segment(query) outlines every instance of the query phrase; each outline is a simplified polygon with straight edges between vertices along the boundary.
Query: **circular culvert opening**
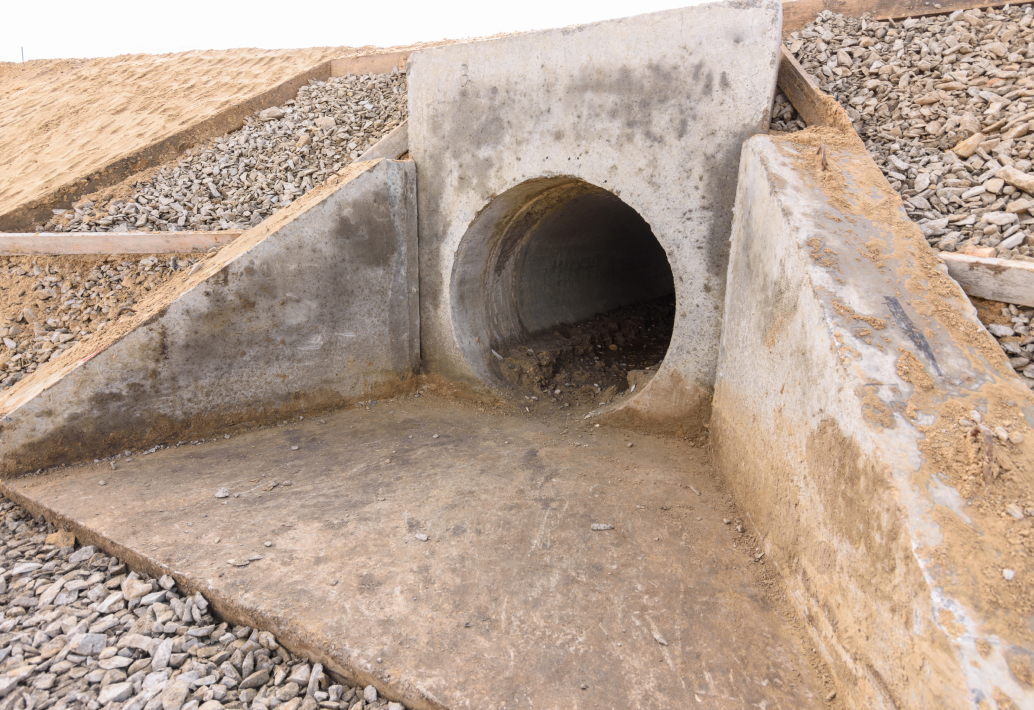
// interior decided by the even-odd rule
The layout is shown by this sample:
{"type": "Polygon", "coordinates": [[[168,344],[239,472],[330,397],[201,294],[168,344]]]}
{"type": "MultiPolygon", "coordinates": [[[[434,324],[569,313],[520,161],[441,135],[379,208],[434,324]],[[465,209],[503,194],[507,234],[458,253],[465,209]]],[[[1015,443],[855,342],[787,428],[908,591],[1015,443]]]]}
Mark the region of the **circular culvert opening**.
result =
{"type": "Polygon", "coordinates": [[[570,177],[530,180],[496,197],[475,219],[461,241],[454,264],[452,310],[460,347],[475,373],[487,384],[568,403],[603,403],[633,388],[638,393],[657,369],[669,346],[675,317],[675,281],[667,256],[646,221],[619,197],[600,187],[570,177]]]}

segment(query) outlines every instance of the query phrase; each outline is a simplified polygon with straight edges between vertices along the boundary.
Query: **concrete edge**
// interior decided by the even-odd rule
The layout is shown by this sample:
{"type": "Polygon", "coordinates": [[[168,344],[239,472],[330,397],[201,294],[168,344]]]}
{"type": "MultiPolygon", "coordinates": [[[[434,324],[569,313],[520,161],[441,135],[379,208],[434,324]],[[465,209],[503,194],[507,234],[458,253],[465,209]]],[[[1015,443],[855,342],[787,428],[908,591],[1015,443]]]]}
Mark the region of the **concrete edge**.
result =
{"type": "Polygon", "coordinates": [[[221,619],[230,623],[248,626],[273,633],[278,643],[294,653],[322,664],[331,675],[357,686],[375,685],[380,695],[393,701],[401,702],[414,710],[449,710],[444,706],[425,696],[410,685],[387,681],[354,667],[327,653],[330,640],[319,638],[302,630],[288,618],[263,613],[214,590],[202,580],[167,566],[143,553],[117,543],[83,524],[57,512],[47,506],[16,491],[0,480],[0,494],[22,507],[35,517],[43,517],[58,528],[72,531],[80,545],[91,545],[124,562],[132,569],[158,577],[166,574],[172,577],[183,590],[191,594],[200,591],[221,619]]]}
{"type": "Polygon", "coordinates": [[[777,567],[813,639],[822,650],[849,708],[991,707],[985,703],[1030,702],[1030,637],[1021,608],[1032,583],[1030,563],[1006,536],[1017,534],[1005,505],[1032,494],[1034,402],[976,316],[964,293],[949,277],[858,140],[827,128],[779,137],[759,136],[744,144],[718,384],[712,424],[714,453],[743,509],[749,513],[767,557],[777,567]],[[985,430],[960,421],[973,409],[984,411],[985,430]],[[819,172],[815,146],[828,147],[831,170],[819,172]]]}
{"type": "MultiPolygon", "coordinates": [[[[54,418],[58,414],[40,398],[96,358],[115,352],[113,361],[84,373],[72,386],[79,396],[89,396],[90,388],[99,386],[98,376],[118,389],[127,385],[119,358],[141,363],[154,356],[145,354],[159,346],[164,361],[166,349],[171,346],[164,322],[169,312],[182,310],[181,299],[211,292],[210,286],[225,287],[229,267],[281,232],[291,233],[300,231],[294,223],[342,189],[385,163],[413,166],[408,162],[378,160],[352,163],[328,181],[185,272],[178,274],[139,304],[136,311],[115,322],[95,338],[72,347],[0,395],[0,477],[102,455],[125,447],[165,443],[181,435],[198,436],[262,424],[299,411],[318,412],[342,406],[342,396],[319,386],[309,392],[293,389],[301,385],[291,380],[291,397],[273,408],[256,400],[249,408],[236,392],[220,415],[176,414],[183,422],[182,427],[158,413],[148,415],[153,420],[149,433],[141,438],[140,432],[110,430],[102,439],[87,437],[85,430],[104,424],[71,411],[61,416],[81,419],[75,427],[81,433],[73,441],[59,432],[72,423],[48,424],[39,416],[54,418]],[[144,331],[158,329],[159,343],[145,344],[150,337],[144,331]],[[56,426],[56,439],[48,440],[46,432],[56,426]],[[43,407],[34,416],[24,407],[43,407]]],[[[415,243],[405,248],[405,263],[396,264],[390,305],[397,326],[407,328],[408,341],[397,341],[399,334],[392,331],[385,345],[397,362],[374,364],[349,364],[348,371],[363,378],[359,390],[375,398],[412,388],[419,363],[419,313],[412,286],[416,279],[415,218],[407,225],[403,213],[391,227],[397,235],[408,234],[415,243]]],[[[415,204],[403,207],[408,197],[401,193],[392,196],[402,210],[415,209],[415,204]]],[[[161,367],[145,376],[145,381],[157,381],[161,367]]],[[[362,204],[354,219],[363,220],[362,204]]],[[[182,314],[190,323],[196,315],[182,314]]],[[[291,238],[304,238],[304,232],[291,238]]],[[[55,409],[65,410],[67,403],[55,409]]]]}

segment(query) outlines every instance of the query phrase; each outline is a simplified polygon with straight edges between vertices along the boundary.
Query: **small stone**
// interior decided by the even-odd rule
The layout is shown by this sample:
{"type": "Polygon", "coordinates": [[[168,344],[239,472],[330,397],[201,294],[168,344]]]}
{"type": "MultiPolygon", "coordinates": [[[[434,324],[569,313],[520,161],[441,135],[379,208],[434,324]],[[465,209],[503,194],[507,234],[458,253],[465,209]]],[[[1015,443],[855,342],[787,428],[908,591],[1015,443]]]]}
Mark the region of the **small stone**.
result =
{"type": "Polygon", "coordinates": [[[130,600],[139,598],[152,592],[151,584],[140,580],[132,579],[126,579],[123,583],[122,588],[122,592],[125,600],[130,600]]]}
{"type": "Polygon", "coordinates": [[[1003,577],[1007,581],[1012,581],[1015,577],[1015,572],[1011,569],[1006,568],[1002,570],[1003,577]]]}
{"type": "Polygon", "coordinates": [[[133,683],[125,682],[109,684],[100,690],[97,701],[101,706],[114,702],[120,702],[125,700],[133,695],[133,683]]]}
{"type": "Polygon", "coordinates": [[[1015,332],[1011,327],[1000,324],[989,324],[987,327],[988,331],[993,335],[997,337],[1005,337],[1014,336],[1015,332]]]}
{"type": "Polygon", "coordinates": [[[986,138],[982,133],[976,133],[971,136],[961,141],[951,150],[961,158],[969,158],[974,154],[981,144],[986,138]]]}
{"type": "Polygon", "coordinates": [[[161,696],[161,703],[163,710],[180,710],[182,707],[190,691],[190,683],[192,682],[181,677],[173,680],[166,685],[162,691],[161,696]]]}
{"type": "Polygon", "coordinates": [[[1022,508],[1018,505],[1013,503],[1006,505],[1006,512],[1014,518],[1019,520],[1024,518],[1024,512],[1022,508]]]}
{"type": "Polygon", "coordinates": [[[100,480],[99,479],[98,484],[101,486],[106,486],[107,484],[106,480],[102,480],[104,479],[100,480]]]}
{"type": "Polygon", "coordinates": [[[84,546],[75,552],[69,557],[68,562],[73,566],[90,559],[96,552],[96,548],[93,546],[84,546]]]}
{"type": "Polygon", "coordinates": [[[82,656],[95,656],[99,655],[106,645],[107,637],[101,633],[87,633],[74,636],[70,639],[70,653],[82,656]]]}
{"type": "Polygon", "coordinates": [[[1004,180],[1000,178],[991,178],[984,183],[985,190],[988,192],[996,195],[1000,193],[1005,184],[1004,180]]]}
{"type": "Polygon", "coordinates": [[[270,107],[259,112],[258,115],[259,120],[264,121],[268,121],[277,120],[283,118],[285,114],[279,107],[270,107]]]}
{"type": "Polygon", "coordinates": [[[614,526],[610,524],[594,523],[589,527],[594,531],[602,531],[613,530],[614,526]]]}
{"type": "Polygon", "coordinates": [[[241,690],[256,688],[265,684],[269,681],[269,670],[259,670],[251,674],[242,680],[239,686],[241,690]]]}
{"type": "Polygon", "coordinates": [[[420,541],[424,541],[425,542],[429,540],[429,536],[427,534],[423,533],[417,533],[416,535],[415,533],[415,538],[420,541]]]}
{"type": "Polygon", "coordinates": [[[215,497],[220,499],[227,498],[231,495],[226,487],[221,487],[215,492],[215,497]]]}
{"type": "Polygon", "coordinates": [[[367,704],[371,704],[376,702],[378,698],[378,693],[376,687],[372,685],[369,685],[364,688],[363,693],[363,699],[367,704]]]}
{"type": "Polygon", "coordinates": [[[656,642],[661,645],[666,646],[669,644],[659,633],[654,633],[653,636],[656,642]]]}

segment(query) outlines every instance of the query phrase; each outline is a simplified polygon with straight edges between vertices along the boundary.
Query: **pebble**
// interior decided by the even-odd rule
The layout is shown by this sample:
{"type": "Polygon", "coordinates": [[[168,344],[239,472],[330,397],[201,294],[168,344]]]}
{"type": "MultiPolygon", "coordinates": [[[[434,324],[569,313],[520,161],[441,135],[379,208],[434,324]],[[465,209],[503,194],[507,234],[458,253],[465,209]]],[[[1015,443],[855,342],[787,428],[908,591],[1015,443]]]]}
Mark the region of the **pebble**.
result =
{"type": "Polygon", "coordinates": [[[594,523],[590,526],[592,531],[602,531],[613,530],[615,526],[608,524],[594,523]]]}
{"type": "Polygon", "coordinates": [[[215,494],[215,497],[220,499],[224,498],[228,498],[230,494],[226,487],[220,487],[215,494]]]}
{"type": "MultiPolygon", "coordinates": [[[[271,633],[228,623],[212,616],[203,594],[185,595],[168,574],[156,579],[128,569],[126,564],[89,545],[75,550],[74,539],[61,548],[47,542],[60,531],[0,497],[0,566],[7,567],[6,586],[0,586],[0,695],[17,699],[17,708],[83,708],[87,710],[269,710],[278,705],[283,710],[350,710],[364,698],[367,708],[386,706],[384,699],[368,697],[368,689],[334,685],[321,666],[281,648],[271,633]]],[[[389,710],[402,710],[402,704],[389,704],[389,710]]]]}
{"type": "Polygon", "coordinates": [[[137,183],[132,195],[95,203],[83,200],[42,226],[43,231],[111,232],[128,231],[207,231],[249,228],[316,187],[356,159],[408,117],[406,76],[396,72],[332,78],[326,81],[313,81],[300,88],[296,97],[281,106],[268,108],[247,119],[242,129],[214,139],[184,154],[176,163],[163,166],[152,178],[137,183]]]}
{"type": "Polygon", "coordinates": [[[1011,569],[1006,568],[1002,570],[1003,576],[1006,581],[1012,581],[1015,577],[1015,572],[1011,569]]]}

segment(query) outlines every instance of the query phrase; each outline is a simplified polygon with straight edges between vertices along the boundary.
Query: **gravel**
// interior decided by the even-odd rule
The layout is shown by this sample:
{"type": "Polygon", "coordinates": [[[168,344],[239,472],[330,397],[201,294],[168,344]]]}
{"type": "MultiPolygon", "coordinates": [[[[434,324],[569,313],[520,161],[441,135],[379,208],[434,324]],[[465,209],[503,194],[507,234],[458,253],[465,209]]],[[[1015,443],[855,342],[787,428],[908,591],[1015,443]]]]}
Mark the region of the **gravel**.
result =
{"type": "Polygon", "coordinates": [[[162,167],[154,176],[136,183],[131,195],[97,202],[83,200],[71,210],[55,210],[54,218],[41,228],[45,231],[108,232],[133,231],[206,231],[249,228],[326,180],[407,119],[406,75],[395,73],[340,77],[303,86],[295,99],[250,117],[241,129],[188,152],[176,164],[162,167]]]}
{"type": "Polygon", "coordinates": [[[133,314],[138,301],[180,271],[190,268],[204,258],[205,254],[135,257],[0,257],[0,293],[4,293],[0,317],[0,389],[9,387],[64,350],[102,330],[118,319],[133,314]]]}
{"type": "MultiPolygon", "coordinates": [[[[849,18],[824,10],[811,25],[784,38],[785,44],[825,91],[844,107],[872,157],[904,201],[905,211],[919,225],[932,248],[1023,261],[1034,261],[1034,176],[1031,172],[1034,145],[1034,15],[1030,4],[991,10],[970,10],[897,22],[849,18]]],[[[1004,322],[987,324],[1025,384],[1034,390],[1034,339],[1029,331],[1034,310],[1011,305],[1001,310],[1004,322]]],[[[806,126],[780,91],[773,104],[771,129],[786,132],[800,131],[806,126]]]]}
{"type": "MultiPolygon", "coordinates": [[[[1034,31],[1030,4],[989,10],[970,10],[897,22],[847,18],[825,10],[807,27],[784,38],[787,46],[825,92],[838,100],[845,108],[873,158],[902,197],[909,216],[919,224],[931,245],[944,252],[983,248],[978,254],[1032,261],[1034,189],[1031,154],[1034,149],[1034,31]]],[[[780,93],[773,107],[773,130],[798,131],[805,126],[780,93]]]]}
{"type": "Polygon", "coordinates": [[[1034,309],[1023,308],[1011,304],[1001,308],[1001,317],[998,321],[1009,321],[1009,325],[1003,322],[986,324],[987,329],[996,339],[1008,358],[1013,369],[1021,376],[1028,387],[1034,390],[1034,341],[1031,331],[1031,324],[1034,319],[1034,309]]]}
{"type": "Polygon", "coordinates": [[[129,570],[126,564],[92,547],[75,547],[71,533],[60,533],[42,519],[36,520],[12,502],[0,500],[0,695],[1,710],[37,710],[74,708],[122,710],[211,710],[245,708],[252,710],[358,710],[381,707],[401,710],[402,706],[377,697],[375,689],[337,685],[318,664],[296,656],[279,645],[271,633],[224,622],[214,616],[202,594],[185,595],[170,576],[157,579],[129,570]]]}

